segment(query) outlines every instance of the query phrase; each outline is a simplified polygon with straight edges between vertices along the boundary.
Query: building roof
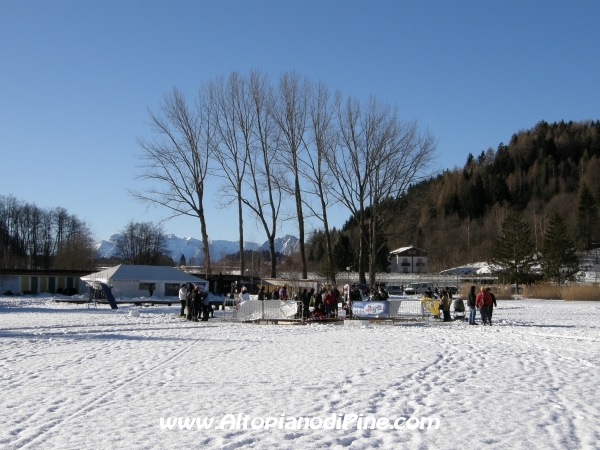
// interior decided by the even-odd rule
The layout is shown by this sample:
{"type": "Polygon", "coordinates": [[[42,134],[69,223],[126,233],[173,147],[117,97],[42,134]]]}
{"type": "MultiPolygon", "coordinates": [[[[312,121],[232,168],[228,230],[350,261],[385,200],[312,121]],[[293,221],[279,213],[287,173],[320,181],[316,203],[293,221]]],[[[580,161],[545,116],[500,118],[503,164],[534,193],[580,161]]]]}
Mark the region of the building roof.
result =
{"type": "Polygon", "coordinates": [[[158,281],[178,283],[187,282],[201,282],[206,280],[199,278],[172,267],[166,266],[130,265],[121,264],[89,275],[81,278],[84,281],[108,282],[109,281],[143,281],[153,282],[158,281]]]}
{"type": "Polygon", "coordinates": [[[440,272],[441,275],[480,275],[491,275],[494,271],[495,268],[486,262],[476,262],[471,264],[457,267],[445,270],[440,272]]]}
{"type": "Polygon", "coordinates": [[[409,250],[417,250],[425,254],[427,254],[429,253],[424,250],[413,246],[409,246],[405,247],[402,247],[397,249],[390,252],[390,254],[400,254],[405,252],[409,250]]]}

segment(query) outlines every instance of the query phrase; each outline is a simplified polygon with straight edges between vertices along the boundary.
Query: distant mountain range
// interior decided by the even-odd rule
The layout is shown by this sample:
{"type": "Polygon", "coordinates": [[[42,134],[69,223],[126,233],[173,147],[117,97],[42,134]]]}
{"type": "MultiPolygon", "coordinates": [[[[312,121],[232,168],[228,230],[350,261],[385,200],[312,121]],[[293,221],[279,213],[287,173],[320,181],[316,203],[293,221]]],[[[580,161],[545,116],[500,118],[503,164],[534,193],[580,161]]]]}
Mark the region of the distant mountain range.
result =
{"type": "MultiPolygon", "coordinates": [[[[192,256],[197,263],[203,263],[203,250],[202,241],[198,239],[190,237],[180,238],[172,234],[165,235],[167,247],[173,260],[177,263],[183,254],[188,262],[192,256]]],[[[215,240],[210,240],[209,245],[211,260],[218,261],[226,255],[238,252],[239,246],[237,241],[215,240]]],[[[288,255],[298,251],[298,239],[290,235],[286,235],[275,240],[275,251],[285,255],[288,255]]],[[[107,240],[103,240],[95,245],[99,257],[109,258],[116,255],[116,250],[115,246],[120,234],[114,234],[107,240]]],[[[244,249],[257,251],[264,250],[269,251],[268,240],[261,245],[251,242],[245,242],[244,249]]]]}

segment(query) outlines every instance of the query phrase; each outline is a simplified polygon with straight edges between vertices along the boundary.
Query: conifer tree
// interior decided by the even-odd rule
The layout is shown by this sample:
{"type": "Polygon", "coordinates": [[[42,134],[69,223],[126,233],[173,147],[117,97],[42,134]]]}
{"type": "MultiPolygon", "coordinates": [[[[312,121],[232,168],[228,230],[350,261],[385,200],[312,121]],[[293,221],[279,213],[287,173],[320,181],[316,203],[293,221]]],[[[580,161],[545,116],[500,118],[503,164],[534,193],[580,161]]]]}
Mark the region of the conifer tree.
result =
{"type": "Polygon", "coordinates": [[[556,281],[559,285],[563,282],[568,281],[573,281],[579,269],[579,262],[574,243],[568,234],[567,228],[561,216],[555,211],[551,218],[546,232],[544,238],[541,262],[545,279],[556,281]]]}
{"type": "Polygon", "coordinates": [[[179,266],[186,266],[186,259],[184,254],[182,254],[179,261],[179,266]]]}
{"type": "Polygon", "coordinates": [[[346,235],[342,234],[334,246],[333,251],[333,258],[336,270],[341,271],[345,270],[346,267],[356,265],[354,259],[355,256],[351,244],[350,238],[346,235]]]}
{"type": "Polygon", "coordinates": [[[502,233],[497,238],[495,245],[494,252],[493,263],[503,269],[505,274],[511,281],[515,280],[517,292],[519,284],[529,279],[533,263],[534,245],[531,239],[531,231],[529,226],[526,222],[522,221],[518,215],[514,212],[508,214],[502,225],[502,233]]]}
{"type": "Polygon", "coordinates": [[[577,228],[579,240],[583,243],[583,248],[587,251],[592,249],[594,243],[598,236],[599,223],[598,220],[598,211],[595,200],[591,192],[585,183],[584,183],[581,190],[577,209],[578,215],[577,228]]]}

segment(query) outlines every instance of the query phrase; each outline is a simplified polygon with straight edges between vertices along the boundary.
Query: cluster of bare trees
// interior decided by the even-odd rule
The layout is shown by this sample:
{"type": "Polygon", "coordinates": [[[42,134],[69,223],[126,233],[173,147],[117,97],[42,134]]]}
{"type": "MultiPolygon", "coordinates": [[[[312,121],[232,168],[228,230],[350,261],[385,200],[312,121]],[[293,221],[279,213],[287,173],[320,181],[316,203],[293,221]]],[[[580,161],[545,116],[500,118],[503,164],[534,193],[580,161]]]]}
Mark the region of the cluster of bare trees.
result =
{"type": "MultiPolygon", "coordinates": [[[[325,233],[328,267],[333,268],[332,244],[329,230],[328,211],[332,202],[343,205],[359,225],[360,253],[358,271],[363,282],[368,269],[370,281],[374,282],[374,258],[382,239],[377,234],[398,217],[390,206],[405,193],[408,186],[421,180],[434,156],[436,143],[430,132],[420,132],[416,122],[400,120],[396,109],[372,97],[365,103],[337,92],[333,96],[323,83],[316,83],[293,72],[284,72],[274,84],[258,70],[245,76],[235,72],[203,84],[192,108],[177,88],[166,95],[158,113],[150,112],[150,124],[156,136],[151,140],[139,139],[142,150],[140,179],[152,182],[152,187],[130,193],[140,201],[167,207],[176,215],[190,215],[199,219],[204,249],[205,265],[210,269],[204,202],[205,182],[210,178],[221,178],[224,204],[236,204],[238,212],[240,252],[242,256],[244,238],[243,223],[245,211],[249,211],[263,229],[269,243],[271,258],[271,276],[276,276],[275,241],[278,229],[284,220],[293,220],[297,223],[303,279],[307,277],[305,241],[305,218],[320,219],[325,233]]],[[[245,269],[243,255],[240,264],[242,273],[245,269]]],[[[329,270],[333,281],[335,271],[329,270]]]]}
{"type": "Polygon", "coordinates": [[[69,214],[66,209],[59,207],[47,209],[41,208],[33,204],[21,201],[12,196],[0,196],[0,263],[3,268],[58,269],[88,269],[93,267],[95,253],[93,237],[88,225],[80,220],[74,215],[69,214]]]}
{"type": "Polygon", "coordinates": [[[116,256],[126,264],[137,265],[166,265],[173,266],[174,262],[170,256],[166,243],[163,230],[162,225],[149,222],[134,222],[132,219],[120,232],[115,245],[116,256]]]}

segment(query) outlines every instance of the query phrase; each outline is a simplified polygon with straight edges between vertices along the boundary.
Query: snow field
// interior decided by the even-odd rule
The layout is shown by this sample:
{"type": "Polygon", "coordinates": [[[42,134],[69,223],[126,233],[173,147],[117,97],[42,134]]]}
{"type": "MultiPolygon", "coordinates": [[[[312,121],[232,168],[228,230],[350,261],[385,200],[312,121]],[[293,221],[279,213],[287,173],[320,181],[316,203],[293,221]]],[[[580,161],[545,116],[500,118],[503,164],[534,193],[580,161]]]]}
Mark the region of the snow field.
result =
{"type": "Polygon", "coordinates": [[[597,369],[600,361],[599,304],[590,302],[529,301],[502,301],[494,312],[493,327],[469,326],[464,322],[442,323],[413,323],[359,327],[313,324],[305,326],[265,326],[215,321],[190,323],[174,318],[180,308],[120,306],[120,310],[54,303],[51,299],[23,299],[14,307],[4,298],[0,299],[0,418],[0,448],[29,448],[103,449],[203,448],[457,448],[598,448],[600,440],[600,391],[597,369]],[[399,417],[439,418],[439,429],[321,429],[178,429],[160,429],[160,417],[213,417],[215,427],[228,414],[243,414],[251,418],[284,417],[328,418],[332,415],[353,414],[393,420],[399,417]]]}

